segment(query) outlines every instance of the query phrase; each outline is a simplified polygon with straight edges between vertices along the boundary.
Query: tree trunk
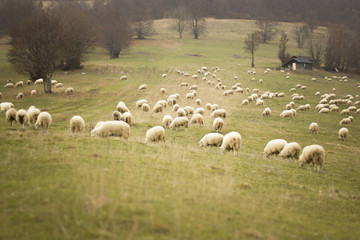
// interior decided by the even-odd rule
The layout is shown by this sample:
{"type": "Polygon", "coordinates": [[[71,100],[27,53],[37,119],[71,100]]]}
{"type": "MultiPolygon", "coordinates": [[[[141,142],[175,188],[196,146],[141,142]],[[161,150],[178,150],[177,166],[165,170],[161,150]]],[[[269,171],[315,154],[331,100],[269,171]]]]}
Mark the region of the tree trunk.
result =
{"type": "Polygon", "coordinates": [[[45,78],[43,78],[44,90],[45,93],[52,93],[51,88],[52,84],[51,86],[51,78],[53,77],[49,76],[45,78]]]}
{"type": "Polygon", "coordinates": [[[254,53],[252,51],[252,60],[251,64],[252,68],[255,66],[254,63],[254,53]]]}

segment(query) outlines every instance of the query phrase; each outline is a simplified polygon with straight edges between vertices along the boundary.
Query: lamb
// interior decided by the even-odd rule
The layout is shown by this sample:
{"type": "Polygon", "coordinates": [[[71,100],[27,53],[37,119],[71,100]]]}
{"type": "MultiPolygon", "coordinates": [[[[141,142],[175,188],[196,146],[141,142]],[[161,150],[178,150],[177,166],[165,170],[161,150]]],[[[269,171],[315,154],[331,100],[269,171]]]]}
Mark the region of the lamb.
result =
{"type": "Polygon", "coordinates": [[[275,154],[279,154],[283,149],[284,147],[287,143],[287,141],[283,139],[274,139],[270,141],[269,141],[264,149],[264,152],[267,158],[271,155],[275,154]]]}
{"type": "Polygon", "coordinates": [[[163,122],[165,126],[165,128],[169,128],[170,125],[173,120],[172,116],[168,115],[165,115],[163,118],[163,122]]]}
{"type": "Polygon", "coordinates": [[[74,90],[72,87],[70,87],[65,90],[66,95],[68,95],[73,94],[74,90]]]}
{"type": "Polygon", "coordinates": [[[130,112],[128,108],[124,102],[120,101],[117,105],[116,109],[121,113],[128,112],[130,112]]]}
{"type": "Polygon", "coordinates": [[[56,83],[55,88],[62,88],[63,87],[62,83],[56,83]]]}
{"type": "Polygon", "coordinates": [[[6,113],[6,119],[10,126],[11,125],[12,127],[14,121],[16,124],[16,117],[17,111],[13,108],[11,108],[7,110],[6,113]]]}
{"type": "Polygon", "coordinates": [[[27,112],[28,112],[29,116],[29,122],[35,124],[37,120],[39,115],[41,112],[40,110],[33,106],[30,106],[27,112]]]}
{"type": "Polygon", "coordinates": [[[85,123],[84,119],[80,116],[73,116],[70,121],[70,129],[72,133],[77,133],[82,132],[85,127],[85,123]]]}
{"type": "Polygon", "coordinates": [[[21,109],[17,111],[16,116],[16,121],[24,127],[27,125],[29,125],[29,116],[27,111],[23,109],[21,109]]]}
{"type": "Polygon", "coordinates": [[[145,144],[161,142],[162,140],[165,144],[165,129],[161,126],[155,126],[148,130],[147,129],[145,140],[144,139],[145,144]]]}
{"type": "Polygon", "coordinates": [[[234,131],[232,131],[224,136],[223,141],[220,147],[220,149],[223,153],[226,151],[233,151],[234,157],[235,155],[237,156],[241,146],[241,142],[242,142],[241,136],[238,132],[234,131]]]}
{"type": "Polygon", "coordinates": [[[319,145],[309,145],[311,146],[306,146],[303,150],[301,156],[300,154],[299,165],[300,167],[304,166],[306,164],[312,163],[314,167],[314,169],[320,170],[322,169],[325,158],[325,151],[323,147],[319,145]]]}
{"type": "Polygon", "coordinates": [[[141,108],[144,103],[148,103],[149,102],[145,99],[141,99],[137,101],[136,104],[136,108],[141,108]]]}
{"type": "Polygon", "coordinates": [[[299,144],[295,142],[291,142],[286,144],[283,149],[279,154],[280,157],[287,158],[296,158],[294,159],[298,160],[300,155],[301,149],[300,145],[299,144]]]}
{"type": "Polygon", "coordinates": [[[266,107],[262,113],[262,116],[271,116],[271,109],[268,107],[266,107]]]}
{"type": "Polygon", "coordinates": [[[147,84],[143,84],[139,86],[138,89],[139,90],[143,90],[147,89],[147,84]]]}
{"type": "Polygon", "coordinates": [[[43,84],[43,80],[44,79],[41,78],[37,79],[34,83],[34,85],[43,84]]]}
{"type": "Polygon", "coordinates": [[[36,90],[32,89],[34,90],[31,90],[31,96],[35,96],[37,94],[36,90]]]}
{"type": "Polygon", "coordinates": [[[14,84],[12,83],[8,83],[4,85],[4,88],[14,88],[14,84]]]}
{"type": "Polygon", "coordinates": [[[338,133],[339,137],[339,139],[343,140],[344,141],[348,136],[349,131],[348,130],[347,128],[341,128],[338,133]]]}
{"type": "Polygon", "coordinates": [[[143,105],[142,103],[142,108],[143,112],[147,112],[151,109],[150,108],[149,104],[145,103],[143,105]]]}
{"type": "Polygon", "coordinates": [[[312,132],[310,133],[317,134],[319,130],[319,127],[317,123],[314,122],[309,125],[309,130],[312,132]]]}
{"type": "Polygon", "coordinates": [[[224,122],[222,118],[220,117],[218,117],[214,119],[213,123],[213,127],[215,132],[221,132],[222,128],[223,128],[224,122]]]}
{"type": "Polygon", "coordinates": [[[124,75],[120,77],[120,80],[127,80],[127,76],[124,75]]]}
{"type": "Polygon", "coordinates": [[[13,108],[14,108],[14,105],[10,102],[4,102],[0,103],[0,112],[3,113],[7,111],[8,109],[13,108]]]}
{"type": "Polygon", "coordinates": [[[114,136],[117,137],[123,137],[127,141],[130,135],[130,125],[123,121],[105,121],[100,124],[98,123],[96,127],[91,131],[91,136],[106,137],[114,136]]]}
{"type": "Polygon", "coordinates": [[[174,118],[169,127],[170,129],[175,128],[177,128],[183,126],[186,128],[188,128],[188,126],[189,120],[185,117],[178,117],[174,118]]]}
{"type": "Polygon", "coordinates": [[[218,118],[216,117],[226,118],[226,111],[223,109],[218,109],[214,111],[213,112],[211,115],[212,118],[218,118]]]}
{"type": "Polygon", "coordinates": [[[125,122],[131,126],[132,120],[132,114],[129,112],[124,112],[121,116],[121,120],[125,122]]]}
{"type": "Polygon", "coordinates": [[[44,129],[45,130],[47,130],[51,124],[52,123],[52,119],[50,114],[47,112],[41,112],[38,116],[37,120],[35,124],[35,129],[39,128],[40,127],[44,129]]]}
{"type": "Polygon", "coordinates": [[[121,113],[119,111],[115,110],[112,114],[112,117],[114,121],[120,121],[121,119],[121,113]]]}
{"type": "Polygon", "coordinates": [[[209,133],[205,135],[204,135],[200,141],[199,142],[200,147],[206,146],[204,147],[211,146],[215,146],[220,147],[222,145],[223,139],[223,135],[219,133],[209,133]]]}
{"type": "Polygon", "coordinates": [[[199,124],[201,126],[205,125],[204,124],[203,116],[200,114],[194,114],[191,119],[190,122],[194,124],[199,124]]]}

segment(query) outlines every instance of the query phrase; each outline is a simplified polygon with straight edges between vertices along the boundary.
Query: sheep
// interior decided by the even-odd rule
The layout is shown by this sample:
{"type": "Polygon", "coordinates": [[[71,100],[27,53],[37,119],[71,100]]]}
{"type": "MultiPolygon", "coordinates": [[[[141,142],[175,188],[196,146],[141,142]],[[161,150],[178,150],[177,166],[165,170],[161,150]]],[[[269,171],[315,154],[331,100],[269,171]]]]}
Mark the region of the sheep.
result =
{"type": "Polygon", "coordinates": [[[195,124],[199,124],[201,126],[205,125],[204,124],[203,116],[200,114],[194,114],[191,119],[190,122],[191,123],[195,124]]]}
{"type": "Polygon", "coordinates": [[[180,85],[180,87],[188,87],[188,83],[186,82],[182,82],[180,85]]]}
{"type": "Polygon", "coordinates": [[[193,93],[187,93],[186,95],[186,99],[193,99],[195,97],[193,93]]]}
{"type": "Polygon", "coordinates": [[[350,115],[350,111],[348,109],[344,109],[339,113],[342,115],[350,115]]]}
{"type": "Polygon", "coordinates": [[[167,101],[165,100],[159,100],[154,104],[156,105],[160,105],[164,108],[166,108],[167,104],[167,101]]]}
{"type": "Polygon", "coordinates": [[[248,105],[249,104],[249,100],[248,99],[244,99],[241,103],[241,105],[248,105]]]}
{"type": "Polygon", "coordinates": [[[124,75],[120,77],[120,80],[127,80],[127,76],[125,75],[124,75]]]}
{"type": "Polygon", "coordinates": [[[195,114],[199,114],[204,115],[205,111],[206,110],[202,107],[198,107],[200,108],[196,108],[194,112],[195,114]]]}
{"type": "Polygon", "coordinates": [[[297,96],[293,96],[292,99],[293,100],[304,100],[304,96],[302,95],[295,95],[297,96]]]}
{"type": "Polygon", "coordinates": [[[257,99],[256,102],[256,106],[263,106],[264,105],[264,101],[259,99],[257,99]]]}
{"type": "Polygon", "coordinates": [[[12,83],[8,83],[4,85],[4,88],[14,88],[14,84],[12,83]]]}
{"type": "Polygon", "coordinates": [[[74,90],[72,87],[68,87],[65,91],[66,95],[68,95],[73,94],[74,90]]]}
{"type": "Polygon", "coordinates": [[[195,109],[193,107],[189,106],[185,106],[184,109],[187,114],[186,115],[194,114],[195,109]]]}
{"type": "Polygon", "coordinates": [[[199,142],[200,147],[206,146],[204,147],[211,146],[215,146],[220,147],[222,145],[223,139],[224,136],[222,134],[218,133],[209,133],[205,135],[204,135],[199,142]]]}
{"type": "Polygon", "coordinates": [[[281,118],[293,118],[294,116],[294,115],[293,111],[289,110],[284,110],[280,115],[281,118]]]}
{"type": "Polygon", "coordinates": [[[162,119],[164,126],[165,124],[165,128],[169,128],[170,125],[173,120],[172,116],[168,115],[166,115],[163,117],[163,121],[162,119]]]}
{"type": "Polygon", "coordinates": [[[345,118],[341,120],[339,124],[341,125],[346,124],[351,124],[351,119],[349,118],[345,118]]]}
{"type": "Polygon", "coordinates": [[[33,89],[32,91],[31,89],[31,96],[35,96],[37,93],[37,91],[33,89]]]}
{"type": "Polygon", "coordinates": [[[143,84],[139,86],[138,89],[139,91],[147,89],[147,84],[143,84]]]}
{"type": "Polygon", "coordinates": [[[318,133],[319,129],[319,127],[317,123],[316,122],[312,122],[309,126],[309,129],[311,133],[316,134],[318,133]]]}
{"type": "Polygon", "coordinates": [[[121,120],[127,123],[131,126],[132,120],[132,114],[130,112],[126,112],[121,115],[121,120]]]}
{"type": "Polygon", "coordinates": [[[180,106],[177,104],[175,104],[172,109],[172,111],[177,112],[178,110],[179,108],[180,110],[180,106]]]}
{"type": "Polygon", "coordinates": [[[16,116],[16,121],[24,127],[27,125],[29,125],[29,116],[27,111],[23,109],[21,109],[17,111],[16,116]]]}
{"type": "Polygon", "coordinates": [[[209,103],[206,104],[206,109],[209,110],[211,110],[212,105],[209,103]]]}
{"type": "Polygon", "coordinates": [[[28,110],[29,118],[29,122],[35,124],[37,121],[38,117],[41,112],[40,110],[33,106],[30,106],[28,110]]]}
{"type": "Polygon", "coordinates": [[[14,108],[14,105],[10,102],[4,102],[0,103],[0,112],[3,113],[7,111],[8,109],[13,108],[14,108]]]}
{"type": "Polygon", "coordinates": [[[320,92],[316,92],[315,95],[316,96],[320,96],[322,94],[320,92]]]}
{"type": "Polygon", "coordinates": [[[31,85],[31,80],[27,80],[27,85],[31,85]]]}
{"type": "Polygon", "coordinates": [[[70,129],[72,133],[77,133],[82,132],[85,127],[85,123],[84,119],[80,116],[73,116],[70,120],[70,129]]]}
{"type": "Polygon", "coordinates": [[[177,117],[175,118],[174,118],[169,127],[170,129],[177,128],[183,126],[186,128],[188,128],[188,126],[189,120],[185,117],[177,117]]]}
{"type": "Polygon", "coordinates": [[[314,167],[314,169],[320,170],[322,169],[325,158],[325,151],[323,147],[319,145],[309,145],[311,146],[306,146],[303,150],[299,160],[299,167],[301,167],[305,165],[306,164],[312,163],[314,167]]]}
{"type": "Polygon", "coordinates": [[[41,78],[37,79],[34,83],[34,85],[43,84],[43,80],[44,79],[41,78]]]}
{"type": "Polygon", "coordinates": [[[17,111],[13,108],[11,108],[7,110],[6,113],[6,119],[10,126],[11,125],[12,127],[14,121],[16,124],[16,117],[17,111]]]}
{"type": "Polygon", "coordinates": [[[211,107],[211,111],[214,111],[219,109],[219,105],[217,104],[212,104],[211,107]]]}
{"type": "Polygon", "coordinates": [[[341,128],[338,133],[339,137],[339,139],[344,141],[347,137],[349,132],[347,128],[341,128]]]}
{"type": "Polygon", "coordinates": [[[63,87],[62,83],[56,83],[55,88],[62,88],[63,87]]]}
{"type": "Polygon", "coordinates": [[[128,108],[124,102],[120,101],[117,105],[116,109],[121,113],[128,112],[130,112],[128,108]]]}
{"type": "Polygon", "coordinates": [[[168,75],[164,73],[163,75],[162,73],[162,78],[166,78],[167,76],[168,75]]]}
{"type": "Polygon", "coordinates": [[[355,106],[352,106],[348,107],[349,112],[356,112],[357,108],[355,106]]]}
{"type": "Polygon", "coordinates": [[[275,154],[279,154],[283,149],[284,147],[287,143],[287,141],[283,139],[274,139],[269,141],[264,149],[264,152],[267,158],[271,155],[275,154]]]}
{"type": "Polygon", "coordinates": [[[226,111],[223,109],[218,109],[214,111],[213,112],[211,115],[212,118],[218,118],[216,117],[226,118],[226,111]]]}
{"type": "Polygon", "coordinates": [[[141,108],[144,103],[148,103],[149,102],[145,99],[141,99],[137,101],[136,104],[136,108],[141,108]]]}
{"type": "Polygon", "coordinates": [[[165,129],[161,126],[155,126],[148,130],[147,130],[144,142],[145,142],[145,144],[161,142],[162,140],[165,144],[165,129]]]}
{"type": "Polygon", "coordinates": [[[118,121],[122,120],[121,119],[121,113],[119,111],[115,110],[112,114],[112,116],[113,120],[118,121]]]}
{"type": "Polygon", "coordinates": [[[331,111],[330,110],[329,108],[322,108],[319,112],[319,113],[323,114],[327,114],[331,111]]]}
{"type": "Polygon", "coordinates": [[[57,80],[51,80],[51,85],[56,85],[58,83],[57,80]]]}
{"type": "Polygon", "coordinates": [[[221,149],[222,153],[225,153],[225,151],[231,151],[232,149],[234,157],[235,155],[237,156],[239,151],[241,147],[241,143],[242,141],[241,136],[238,132],[234,131],[232,131],[224,136],[223,141],[220,147],[220,151],[221,149]]]}
{"type": "Polygon", "coordinates": [[[262,116],[271,116],[271,109],[268,107],[266,107],[262,113],[262,116]]]}
{"type": "Polygon", "coordinates": [[[291,142],[286,144],[283,149],[279,154],[280,157],[287,158],[296,158],[294,159],[298,160],[301,152],[301,147],[298,143],[294,142],[291,142]]]}
{"type": "Polygon", "coordinates": [[[166,89],[165,88],[161,88],[160,91],[161,94],[165,94],[166,93],[166,89]]]}
{"type": "Polygon", "coordinates": [[[186,116],[186,112],[185,112],[184,108],[179,108],[177,111],[177,115],[178,117],[182,117],[186,116]]]}
{"type": "Polygon", "coordinates": [[[98,123],[96,127],[91,131],[91,136],[106,137],[114,136],[117,137],[123,137],[127,141],[130,135],[130,125],[123,121],[105,121],[100,124],[98,123]]]}
{"type": "Polygon", "coordinates": [[[16,89],[18,87],[23,87],[24,84],[23,81],[20,81],[16,83],[15,85],[16,89]]]}
{"type": "Polygon", "coordinates": [[[224,122],[222,118],[220,117],[218,117],[214,119],[213,124],[213,128],[215,132],[221,132],[222,128],[223,128],[224,122]]]}
{"type": "Polygon", "coordinates": [[[200,105],[199,106],[202,104],[201,99],[196,99],[196,105],[200,105]]]}
{"type": "Polygon", "coordinates": [[[20,100],[24,98],[24,94],[20,92],[19,94],[18,92],[18,96],[17,94],[16,99],[20,100]]]}
{"type": "Polygon", "coordinates": [[[356,112],[357,116],[358,115],[360,114],[360,109],[357,109],[356,112]]]}
{"type": "Polygon", "coordinates": [[[143,112],[147,112],[151,109],[150,108],[149,104],[145,103],[143,104],[142,105],[142,110],[143,112]]]}
{"type": "Polygon", "coordinates": [[[35,129],[38,129],[40,127],[44,129],[45,130],[47,130],[51,124],[52,123],[52,119],[50,114],[47,112],[41,112],[38,116],[37,120],[35,124],[35,129]]]}

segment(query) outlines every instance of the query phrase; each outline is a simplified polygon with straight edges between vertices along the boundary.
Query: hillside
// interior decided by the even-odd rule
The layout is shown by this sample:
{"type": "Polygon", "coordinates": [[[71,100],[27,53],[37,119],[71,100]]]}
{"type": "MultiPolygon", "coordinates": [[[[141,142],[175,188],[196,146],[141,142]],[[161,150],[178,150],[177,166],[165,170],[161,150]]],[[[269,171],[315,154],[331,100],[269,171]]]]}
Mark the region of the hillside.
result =
{"type": "MultiPolygon", "coordinates": [[[[254,20],[225,20],[207,19],[207,34],[196,41],[188,35],[180,41],[169,28],[169,19],[155,21],[156,35],[153,39],[133,41],[132,46],[116,60],[110,60],[104,50],[100,48],[89,54],[82,70],[71,72],[57,72],[53,78],[64,85],[49,95],[42,94],[42,86],[33,85],[10,89],[1,88],[2,102],[12,102],[17,110],[27,109],[32,105],[51,114],[53,121],[48,131],[35,130],[33,126],[24,129],[18,124],[11,126],[6,122],[4,113],[0,113],[0,201],[2,209],[0,216],[0,239],[243,239],[360,239],[360,134],[359,115],[351,114],[355,121],[347,127],[350,135],[345,142],[338,139],[339,121],[345,117],[336,112],[324,115],[314,110],[320,99],[315,92],[330,93],[336,87],[336,98],[345,98],[349,93],[354,97],[353,102],[360,100],[356,95],[360,95],[359,76],[347,76],[348,82],[338,78],[326,81],[335,74],[317,70],[309,72],[290,72],[288,80],[286,74],[274,69],[281,64],[276,56],[278,39],[267,45],[261,45],[255,56],[256,74],[247,74],[251,70],[249,54],[243,51],[243,41],[247,34],[254,30],[254,20]],[[208,103],[217,104],[228,112],[221,134],[237,131],[242,135],[242,144],[238,157],[227,151],[224,155],[217,147],[199,147],[199,140],[207,133],[212,132],[211,111],[205,110],[203,128],[190,124],[188,129],[165,130],[166,143],[145,145],[144,140],[146,131],[151,127],[162,124],[162,117],[167,114],[176,117],[169,105],[161,113],[143,112],[135,107],[136,100],[147,99],[151,108],[159,99],[166,99],[170,94],[179,93],[178,105],[197,107],[194,99],[185,99],[188,88],[178,87],[183,82],[199,85],[196,98],[201,99],[203,108],[208,103]],[[299,142],[302,148],[312,144],[321,144],[326,152],[323,170],[316,173],[309,164],[299,169],[298,161],[274,156],[266,158],[263,151],[267,141],[278,138],[299,142]],[[105,138],[91,137],[90,132],[98,121],[110,120],[119,101],[125,102],[133,116],[129,141],[115,137],[105,138]],[[206,82],[218,82],[218,78],[228,89],[239,81],[244,89],[259,89],[259,95],[267,91],[286,94],[284,98],[265,99],[265,106],[256,106],[254,102],[246,106],[241,105],[242,100],[249,98],[247,92],[222,97],[223,91],[206,82]],[[295,102],[295,106],[310,104],[311,110],[297,113],[293,119],[284,119],[279,116],[291,99],[290,89],[298,84],[307,88],[295,90],[306,99],[295,102]],[[83,116],[87,129],[81,134],[72,134],[69,129],[69,121],[73,115],[83,116]],[[208,76],[206,81],[201,80],[202,76],[197,70],[205,65],[213,75],[212,67],[219,67],[216,77],[208,76]],[[308,129],[310,122],[317,122],[320,127],[319,134],[311,134],[308,129]],[[263,117],[262,112],[266,106],[272,110],[272,117],[263,117]],[[74,95],[65,95],[66,87],[74,87],[74,95]],[[147,91],[138,91],[140,84],[148,84],[147,91]],[[21,90],[25,96],[23,100],[14,99],[21,90]],[[177,69],[189,73],[189,77],[177,74],[177,69]],[[31,97],[29,92],[35,88],[39,94],[31,97]],[[272,69],[269,74],[263,73],[267,67],[272,69]],[[159,93],[162,87],[166,88],[166,94],[159,93]],[[198,79],[190,78],[195,74],[200,75],[198,79]],[[119,80],[125,74],[128,80],[119,80]],[[166,72],[167,78],[161,77],[166,72]]],[[[15,73],[6,60],[7,45],[3,43],[0,47],[0,86],[4,86],[9,78],[14,83],[27,78],[15,73]]],[[[288,48],[292,55],[302,54],[292,39],[288,48]]],[[[280,27],[291,37],[293,24],[281,23],[280,27]]],[[[339,111],[350,106],[342,104],[339,111]]]]}

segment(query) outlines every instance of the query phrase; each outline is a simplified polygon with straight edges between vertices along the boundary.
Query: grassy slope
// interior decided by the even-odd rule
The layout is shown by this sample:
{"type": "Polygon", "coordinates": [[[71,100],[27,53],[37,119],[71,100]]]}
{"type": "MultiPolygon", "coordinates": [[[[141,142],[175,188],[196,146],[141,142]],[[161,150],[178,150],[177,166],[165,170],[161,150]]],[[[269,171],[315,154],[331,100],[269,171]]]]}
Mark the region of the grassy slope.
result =
{"type": "MultiPolygon", "coordinates": [[[[243,38],[255,28],[252,21],[208,19],[208,33],[200,40],[193,40],[188,34],[180,41],[168,28],[168,20],[155,21],[158,34],[153,40],[134,41],[133,46],[118,60],[108,60],[106,53],[99,49],[88,57],[83,74],[79,71],[56,74],[55,78],[66,87],[71,86],[76,90],[74,96],[66,96],[62,88],[50,96],[42,94],[30,98],[30,89],[42,90],[40,86],[24,86],[25,100],[19,101],[14,98],[20,89],[2,90],[3,101],[12,101],[18,110],[34,105],[53,114],[53,124],[48,133],[8,126],[2,113],[0,124],[0,205],[0,239],[235,239],[239,238],[258,239],[360,239],[360,157],[360,129],[358,117],[354,115],[356,121],[349,127],[350,137],[343,143],[337,139],[338,123],[342,118],[337,112],[322,117],[313,109],[319,99],[313,95],[316,91],[329,92],[335,86],[337,97],[360,93],[356,85],[357,77],[351,77],[348,83],[336,81],[329,83],[322,79],[331,74],[320,71],[305,73],[292,73],[289,81],[284,75],[273,70],[268,76],[263,74],[265,67],[278,67],[276,38],[273,44],[261,45],[256,55],[257,79],[264,79],[263,85],[248,80],[253,76],[248,75],[250,60],[242,48],[243,38]],[[206,102],[217,103],[228,111],[223,133],[235,130],[241,133],[244,142],[238,158],[228,154],[222,155],[217,148],[198,148],[198,140],[211,130],[210,112],[205,113],[205,126],[176,131],[166,130],[166,144],[146,146],[143,142],[146,130],[151,126],[159,125],[164,114],[174,115],[168,107],[163,114],[144,113],[135,109],[136,99],[147,98],[152,107],[156,101],[176,92],[181,93],[180,106],[195,105],[194,101],[185,100],[186,89],[181,89],[177,86],[183,81],[199,84],[198,96],[205,106],[206,102]],[[286,92],[285,99],[266,100],[265,105],[272,109],[273,116],[265,119],[260,115],[264,107],[240,106],[247,93],[222,98],[221,92],[199,80],[191,80],[175,73],[178,68],[193,74],[203,65],[210,67],[218,65],[221,69],[217,76],[228,86],[234,84],[233,76],[237,75],[244,88],[259,88],[261,92],[270,91],[286,92]],[[266,159],[262,152],[267,142],[274,137],[299,142],[303,146],[314,143],[321,144],[327,152],[325,166],[321,173],[315,172],[309,167],[299,169],[295,161],[276,158],[266,159]],[[89,131],[97,121],[109,119],[118,101],[126,102],[134,117],[130,140],[90,138],[89,131]],[[307,90],[299,90],[307,99],[295,105],[311,103],[311,111],[299,114],[292,120],[280,119],[279,114],[290,100],[289,89],[299,83],[307,86],[307,90]],[[88,125],[86,133],[74,136],[69,133],[68,122],[73,115],[81,115],[88,125]],[[320,133],[312,136],[308,131],[308,125],[314,121],[319,123],[320,133]],[[149,87],[146,92],[138,92],[136,87],[145,82],[149,87]],[[167,96],[160,96],[159,87],[167,88],[167,96]],[[119,81],[119,77],[126,74],[128,81],[119,81]],[[165,80],[160,77],[165,71],[169,75],[165,80]],[[311,77],[317,77],[319,81],[311,82],[311,77]]],[[[6,46],[0,45],[0,85],[5,85],[5,79],[24,80],[23,76],[15,74],[6,62],[6,46]]],[[[289,51],[295,55],[300,52],[292,39],[289,44],[289,51]]],[[[290,36],[292,24],[280,24],[290,36]]]]}

